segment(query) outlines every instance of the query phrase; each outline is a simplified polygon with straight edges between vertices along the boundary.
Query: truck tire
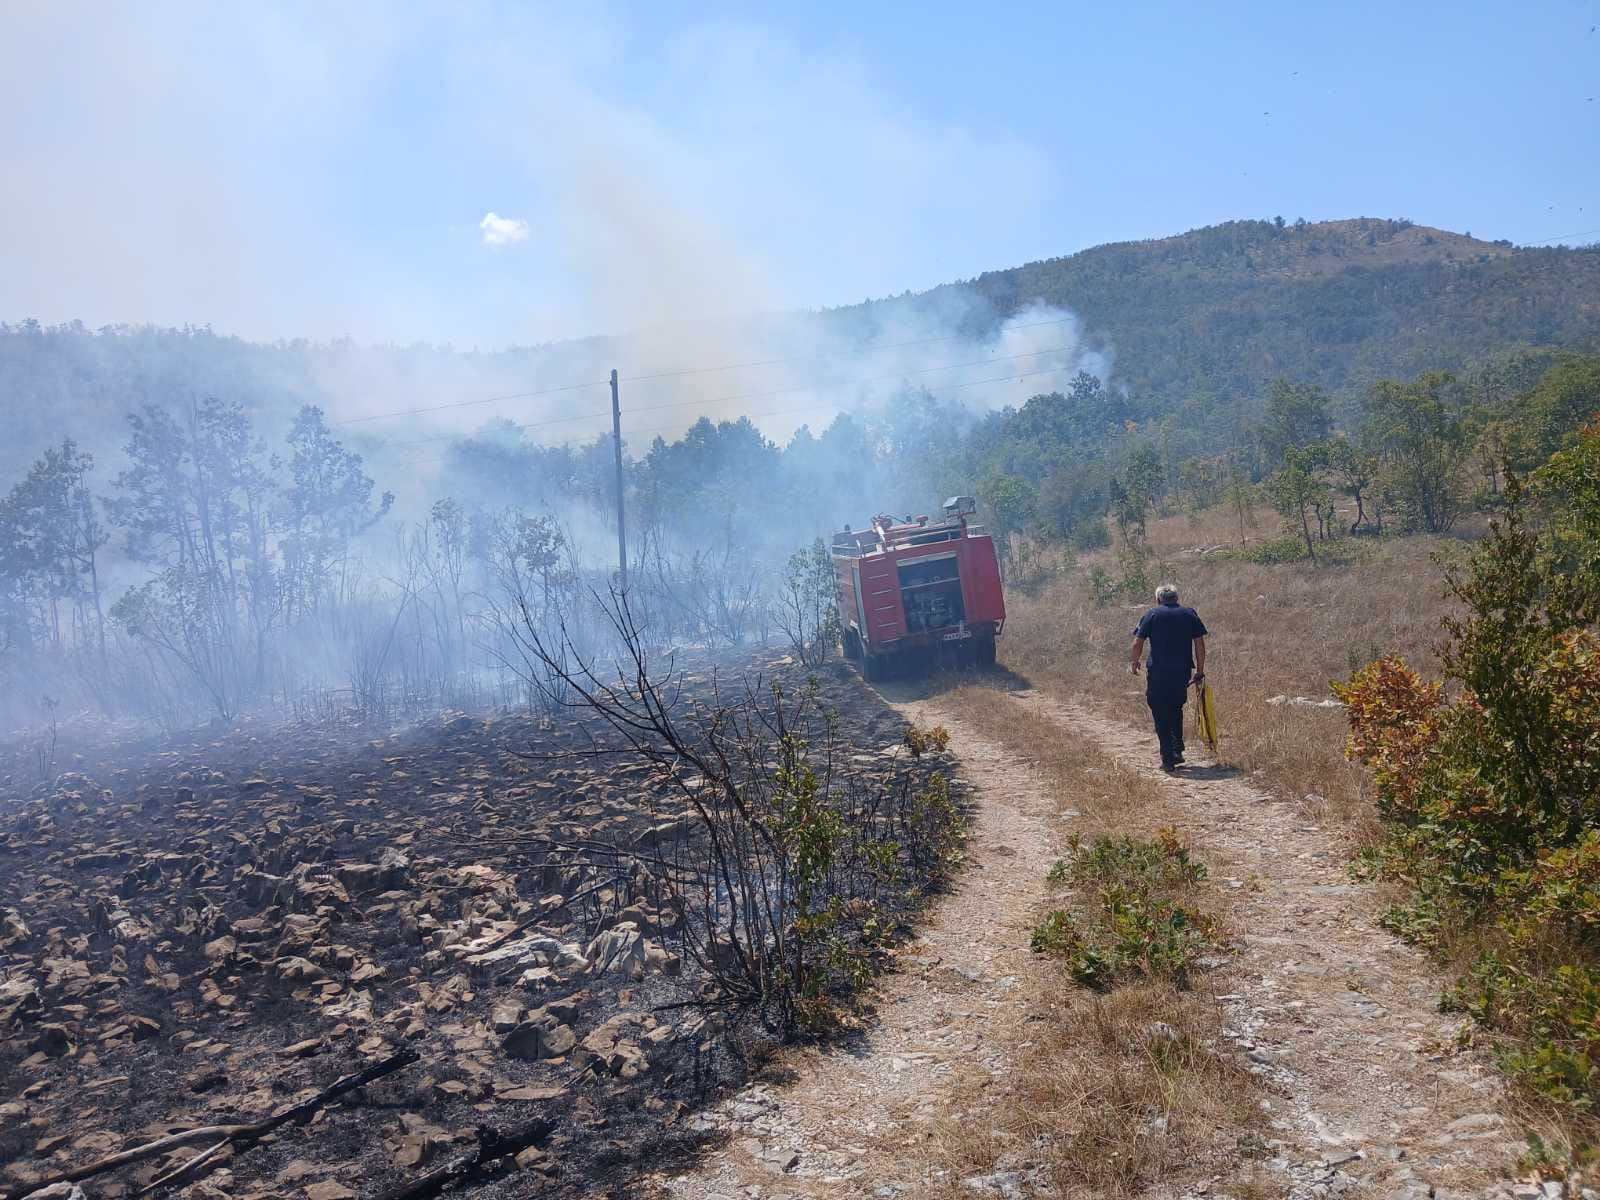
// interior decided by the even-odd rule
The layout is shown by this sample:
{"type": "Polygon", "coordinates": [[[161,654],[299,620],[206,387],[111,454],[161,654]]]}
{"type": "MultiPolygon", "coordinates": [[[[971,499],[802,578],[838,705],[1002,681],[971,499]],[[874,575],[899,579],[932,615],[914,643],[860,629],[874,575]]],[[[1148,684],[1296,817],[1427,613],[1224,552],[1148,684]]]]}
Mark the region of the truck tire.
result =
{"type": "Polygon", "coordinates": [[[860,637],[854,629],[845,628],[842,639],[844,656],[847,660],[856,661],[861,659],[863,652],[860,637]]]}
{"type": "Polygon", "coordinates": [[[996,662],[996,637],[992,632],[977,639],[972,651],[975,664],[981,669],[990,669],[994,667],[996,662]]]}

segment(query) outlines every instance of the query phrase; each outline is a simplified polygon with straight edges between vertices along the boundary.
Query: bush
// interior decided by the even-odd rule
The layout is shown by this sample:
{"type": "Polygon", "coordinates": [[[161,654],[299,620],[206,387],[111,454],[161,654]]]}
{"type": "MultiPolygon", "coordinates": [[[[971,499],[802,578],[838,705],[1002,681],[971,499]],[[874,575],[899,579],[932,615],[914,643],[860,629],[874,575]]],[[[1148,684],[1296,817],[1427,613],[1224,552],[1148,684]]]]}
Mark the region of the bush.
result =
{"type": "Polygon", "coordinates": [[[1448,586],[1465,614],[1447,620],[1442,659],[1463,692],[1453,700],[1393,657],[1377,660],[1334,689],[1348,707],[1350,754],[1372,767],[1385,834],[1368,861],[1375,874],[1407,885],[1408,896],[1387,918],[1396,931],[1454,955],[1468,949],[1471,964],[1448,1000],[1498,1033],[1505,1067],[1532,1090],[1576,1112],[1600,1111],[1600,639],[1590,627],[1593,598],[1573,589],[1543,540],[1526,527],[1513,481],[1508,513],[1448,586]]]}
{"type": "Polygon", "coordinates": [[[1075,549],[1081,552],[1087,552],[1107,548],[1111,543],[1111,534],[1107,523],[1103,517],[1079,524],[1072,536],[1072,542],[1075,549]]]}
{"type": "Polygon", "coordinates": [[[1207,876],[1203,865],[1193,862],[1173,830],[1163,829],[1155,840],[1098,838],[1086,845],[1075,836],[1070,843],[1070,857],[1054,865],[1049,880],[1093,891],[1094,901],[1078,916],[1062,908],[1048,912],[1032,932],[1031,949],[1064,959],[1073,978],[1082,985],[1101,990],[1133,977],[1155,977],[1183,985],[1193,960],[1214,937],[1214,918],[1181,902],[1181,890],[1207,876]]]}

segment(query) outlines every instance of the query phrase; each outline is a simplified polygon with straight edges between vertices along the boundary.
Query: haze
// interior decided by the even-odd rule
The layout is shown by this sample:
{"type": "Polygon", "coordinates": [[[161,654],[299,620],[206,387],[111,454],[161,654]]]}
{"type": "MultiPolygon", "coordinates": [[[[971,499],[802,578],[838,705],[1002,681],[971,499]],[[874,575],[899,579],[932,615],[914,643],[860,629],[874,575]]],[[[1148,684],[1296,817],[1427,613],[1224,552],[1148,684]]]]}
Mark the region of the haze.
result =
{"type": "Polygon", "coordinates": [[[1592,238],[1597,171],[1594,5],[1342,6],[1323,15],[1252,3],[1221,14],[1178,5],[1144,5],[1139,13],[1043,5],[981,15],[957,7],[701,6],[688,18],[641,5],[473,5],[423,10],[353,2],[336,6],[13,5],[0,51],[0,95],[10,116],[0,138],[0,315],[52,322],[198,324],[256,339],[338,337],[492,347],[635,329],[666,320],[850,303],[1112,240],[1160,235],[1239,216],[1393,215],[1520,242],[1592,238]]]}

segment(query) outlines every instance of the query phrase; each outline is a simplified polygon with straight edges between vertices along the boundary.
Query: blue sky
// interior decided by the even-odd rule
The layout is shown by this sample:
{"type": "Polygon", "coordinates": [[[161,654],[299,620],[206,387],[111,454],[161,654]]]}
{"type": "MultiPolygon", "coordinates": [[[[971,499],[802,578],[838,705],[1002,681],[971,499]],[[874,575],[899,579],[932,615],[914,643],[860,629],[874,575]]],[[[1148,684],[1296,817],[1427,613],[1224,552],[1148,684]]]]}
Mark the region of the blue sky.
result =
{"type": "Polygon", "coordinates": [[[1519,4],[919,5],[799,4],[403,5],[353,1],[319,5],[36,5],[10,10],[0,58],[0,319],[197,323],[248,336],[423,340],[483,348],[628,329],[686,316],[851,303],[1114,240],[1159,236],[1236,217],[1394,216],[1514,241],[1600,239],[1600,0],[1519,4]],[[490,211],[502,218],[500,244],[487,244],[481,222],[490,211]]]}

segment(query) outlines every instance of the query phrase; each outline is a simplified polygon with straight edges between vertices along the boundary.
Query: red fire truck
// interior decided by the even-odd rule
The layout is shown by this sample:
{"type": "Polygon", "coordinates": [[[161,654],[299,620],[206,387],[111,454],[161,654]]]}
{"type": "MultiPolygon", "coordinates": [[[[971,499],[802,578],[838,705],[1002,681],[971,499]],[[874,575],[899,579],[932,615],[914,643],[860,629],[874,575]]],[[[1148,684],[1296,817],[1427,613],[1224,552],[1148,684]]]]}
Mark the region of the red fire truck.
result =
{"type": "Polygon", "coordinates": [[[967,522],[977,507],[972,497],[953,497],[944,504],[944,519],[931,521],[925,515],[899,522],[890,517],[874,517],[869,529],[854,533],[849,527],[833,536],[832,551],[838,582],[838,603],[845,657],[859,661],[868,681],[933,666],[940,660],[987,667],[995,662],[996,641],[1004,625],[1005,607],[993,538],[967,522]]]}

